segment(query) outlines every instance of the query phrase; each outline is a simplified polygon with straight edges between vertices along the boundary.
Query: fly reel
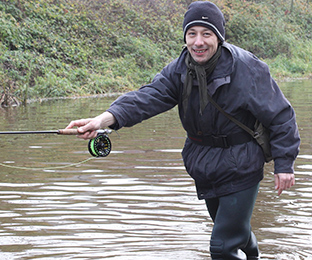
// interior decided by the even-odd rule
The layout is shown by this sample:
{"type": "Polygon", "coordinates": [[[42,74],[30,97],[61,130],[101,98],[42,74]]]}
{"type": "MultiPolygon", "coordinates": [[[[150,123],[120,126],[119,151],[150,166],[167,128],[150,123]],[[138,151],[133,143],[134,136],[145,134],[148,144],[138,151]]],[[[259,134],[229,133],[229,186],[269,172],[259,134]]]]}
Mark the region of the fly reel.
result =
{"type": "Polygon", "coordinates": [[[90,140],[88,144],[88,149],[91,155],[95,157],[104,157],[108,156],[111,151],[112,145],[110,140],[106,134],[100,133],[99,133],[96,138],[90,140]]]}

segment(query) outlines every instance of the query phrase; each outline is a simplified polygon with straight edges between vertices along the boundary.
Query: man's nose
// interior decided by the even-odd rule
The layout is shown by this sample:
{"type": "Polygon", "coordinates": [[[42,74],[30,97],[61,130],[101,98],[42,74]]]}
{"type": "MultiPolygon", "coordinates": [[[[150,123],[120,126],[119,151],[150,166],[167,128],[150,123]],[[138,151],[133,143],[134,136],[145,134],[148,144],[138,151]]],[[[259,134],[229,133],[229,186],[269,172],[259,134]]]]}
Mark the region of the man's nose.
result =
{"type": "Polygon", "coordinates": [[[204,41],[203,42],[203,37],[200,35],[199,34],[196,38],[195,43],[196,46],[202,46],[204,41]]]}

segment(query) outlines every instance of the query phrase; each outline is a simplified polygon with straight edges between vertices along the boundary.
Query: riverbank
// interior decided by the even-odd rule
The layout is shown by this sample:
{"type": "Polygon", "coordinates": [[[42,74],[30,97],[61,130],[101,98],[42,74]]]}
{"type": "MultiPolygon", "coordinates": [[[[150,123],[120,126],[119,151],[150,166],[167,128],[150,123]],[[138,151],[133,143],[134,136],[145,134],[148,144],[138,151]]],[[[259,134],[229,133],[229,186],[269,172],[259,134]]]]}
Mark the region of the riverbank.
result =
{"type": "MultiPolygon", "coordinates": [[[[112,1],[108,0],[100,0],[89,2],[68,0],[48,1],[37,0],[25,1],[0,1],[0,97],[12,98],[11,103],[25,103],[33,99],[86,96],[129,91],[149,82],[160,69],[179,55],[184,44],[181,25],[188,1],[155,0],[147,4],[139,0],[131,0],[131,4],[125,0],[112,1]]],[[[290,11],[289,0],[272,2],[266,0],[256,3],[248,1],[231,1],[219,0],[214,2],[223,10],[227,22],[226,37],[227,41],[249,50],[269,64],[273,76],[279,81],[295,78],[309,78],[312,74],[312,42],[311,37],[312,4],[306,1],[296,1],[290,11]]]]}
{"type": "MultiPolygon", "coordinates": [[[[126,93],[127,91],[123,92],[108,93],[102,94],[87,95],[75,96],[57,97],[39,98],[28,99],[26,103],[27,104],[29,104],[37,102],[41,103],[45,102],[61,100],[66,100],[85,99],[92,99],[111,98],[116,98],[126,93]]],[[[284,78],[278,79],[280,78],[274,79],[276,80],[278,84],[283,84],[283,86],[286,82],[288,84],[292,82],[302,82],[311,81],[312,77],[308,77],[304,78],[284,78]]],[[[21,105],[20,102],[19,104],[15,104],[17,105],[21,105]]]]}

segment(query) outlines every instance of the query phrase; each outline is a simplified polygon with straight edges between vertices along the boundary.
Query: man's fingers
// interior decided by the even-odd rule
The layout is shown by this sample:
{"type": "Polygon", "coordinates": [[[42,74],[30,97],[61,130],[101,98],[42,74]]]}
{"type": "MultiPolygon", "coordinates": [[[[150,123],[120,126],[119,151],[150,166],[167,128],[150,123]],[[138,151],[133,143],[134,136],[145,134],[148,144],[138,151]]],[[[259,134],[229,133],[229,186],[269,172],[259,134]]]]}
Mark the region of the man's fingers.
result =
{"type": "Polygon", "coordinates": [[[280,195],[283,191],[284,190],[288,189],[294,185],[295,183],[295,181],[294,174],[290,173],[278,173],[280,174],[275,174],[275,189],[278,190],[278,195],[280,195]]]}
{"type": "Polygon", "coordinates": [[[64,129],[67,129],[72,128],[76,126],[76,127],[80,127],[84,126],[90,122],[92,120],[90,119],[82,119],[78,120],[75,120],[71,121],[67,127],[64,129]]]}
{"type": "MultiPolygon", "coordinates": [[[[80,137],[79,138],[87,140],[88,139],[92,139],[96,137],[97,135],[97,131],[91,131],[83,132],[82,130],[81,134],[80,134],[76,137],[80,137]]],[[[80,132],[79,129],[81,128],[78,128],[78,132],[80,132]]]]}

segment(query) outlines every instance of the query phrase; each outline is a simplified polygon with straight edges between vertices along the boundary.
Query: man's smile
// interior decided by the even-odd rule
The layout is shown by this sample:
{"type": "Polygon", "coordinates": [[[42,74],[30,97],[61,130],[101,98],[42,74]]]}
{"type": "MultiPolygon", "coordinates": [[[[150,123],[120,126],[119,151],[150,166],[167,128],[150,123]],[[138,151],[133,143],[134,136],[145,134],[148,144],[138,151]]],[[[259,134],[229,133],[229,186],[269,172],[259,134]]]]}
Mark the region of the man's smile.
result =
{"type": "Polygon", "coordinates": [[[203,53],[207,51],[207,49],[201,50],[197,50],[193,49],[193,51],[196,53],[200,53],[198,54],[203,53]]]}

